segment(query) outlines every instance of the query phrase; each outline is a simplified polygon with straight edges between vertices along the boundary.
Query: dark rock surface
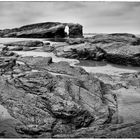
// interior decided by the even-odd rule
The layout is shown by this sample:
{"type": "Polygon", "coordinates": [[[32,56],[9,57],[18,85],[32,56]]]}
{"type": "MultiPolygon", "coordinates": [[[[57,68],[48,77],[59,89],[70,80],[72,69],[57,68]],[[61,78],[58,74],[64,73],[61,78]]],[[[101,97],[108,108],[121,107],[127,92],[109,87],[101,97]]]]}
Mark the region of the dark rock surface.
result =
{"type": "Polygon", "coordinates": [[[86,60],[105,60],[107,61],[115,64],[126,65],[140,66],[140,38],[139,38],[132,34],[116,34],[118,33],[114,34],[96,35],[95,36],[88,38],[82,39],[76,40],[78,39],[70,39],[67,41],[70,46],[68,45],[61,47],[57,49],[56,47],[55,51],[56,55],[68,58],[74,58],[86,60]]]}
{"type": "Polygon", "coordinates": [[[138,46],[127,45],[123,45],[123,46],[116,48],[115,48],[111,50],[112,49],[107,49],[107,51],[108,51],[106,56],[105,59],[109,62],[116,64],[127,65],[140,66],[140,45],[138,46]]]}
{"type": "Polygon", "coordinates": [[[53,38],[58,37],[63,38],[61,37],[66,37],[66,33],[64,31],[66,25],[70,26],[69,27],[69,36],[73,38],[74,37],[82,37],[83,35],[82,26],[79,24],[66,23],[54,22],[43,22],[45,23],[40,23],[34,24],[23,26],[19,28],[9,29],[1,30],[0,32],[0,36],[3,37],[11,37],[28,38],[53,38]]]}
{"type": "MultiPolygon", "coordinates": [[[[104,74],[89,74],[82,68],[70,66],[67,62],[62,62],[54,63],[51,57],[20,57],[15,54],[12,56],[4,55],[9,52],[6,48],[2,53],[1,58],[0,68],[2,75],[0,78],[0,114],[3,106],[6,109],[10,117],[3,117],[6,119],[0,118],[0,137],[3,138],[140,138],[139,131],[140,127],[139,122],[133,123],[126,123],[121,121],[117,113],[118,102],[117,101],[117,91],[120,92],[121,90],[126,94],[128,90],[134,89],[139,89],[140,85],[140,73],[128,74],[123,74],[119,77],[115,76],[111,76],[104,74]]],[[[93,44],[88,43],[90,49],[93,44]]],[[[93,50],[98,48],[94,47],[93,50]]]]}
{"type": "Polygon", "coordinates": [[[109,126],[102,126],[89,128],[83,129],[81,129],[70,134],[63,134],[55,135],[54,138],[140,138],[140,132],[139,134],[140,128],[140,122],[136,122],[138,123],[120,124],[116,124],[109,126]]]}
{"type": "Polygon", "coordinates": [[[38,41],[34,40],[36,41],[28,40],[30,41],[20,41],[8,43],[3,44],[7,47],[8,47],[9,51],[24,51],[27,50],[25,51],[29,50],[27,51],[31,50],[35,49],[35,48],[44,46],[44,43],[42,41],[38,41]]]}
{"type": "Polygon", "coordinates": [[[33,47],[37,47],[45,45],[42,43],[44,42],[38,41],[34,40],[36,41],[28,40],[30,41],[20,41],[8,43],[7,43],[3,45],[10,46],[20,46],[33,47]]]}
{"type": "Polygon", "coordinates": [[[79,129],[101,124],[108,123],[112,122],[112,116],[116,111],[116,102],[114,96],[110,90],[106,89],[106,85],[92,75],[91,75],[86,72],[81,68],[77,68],[70,66],[65,62],[53,63],[52,58],[36,57],[16,57],[15,59],[16,63],[12,61],[11,62],[12,58],[7,56],[2,59],[9,59],[9,67],[5,67],[4,61],[1,61],[1,70],[4,69],[2,76],[0,76],[0,104],[5,107],[12,118],[9,125],[5,127],[1,125],[0,133],[2,138],[11,137],[30,138],[40,138],[47,137],[45,138],[53,137],[59,134],[68,134],[79,129]],[[54,75],[50,72],[55,73],[60,75],[54,75]],[[8,135],[9,130],[11,133],[8,135]],[[11,124],[14,122],[14,125],[11,124]]]}
{"type": "Polygon", "coordinates": [[[86,38],[88,41],[94,44],[100,43],[103,44],[113,43],[115,42],[134,45],[139,45],[140,43],[140,38],[136,37],[134,34],[122,33],[115,33],[113,34],[108,34],[96,35],[92,37],[88,38],[86,38]]]}
{"type": "Polygon", "coordinates": [[[94,45],[90,43],[81,43],[83,44],[73,45],[67,46],[56,48],[55,51],[56,56],[60,57],[73,58],[85,60],[103,60],[106,54],[106,52],[102,49],[101,48],[94,45]]]}
{"type": "Polygon", "coordinates": [[[80,44],[85,42],[85,39],[83,38],[70,38],[66,39],[66,42],[70,45],[80,44]]]}

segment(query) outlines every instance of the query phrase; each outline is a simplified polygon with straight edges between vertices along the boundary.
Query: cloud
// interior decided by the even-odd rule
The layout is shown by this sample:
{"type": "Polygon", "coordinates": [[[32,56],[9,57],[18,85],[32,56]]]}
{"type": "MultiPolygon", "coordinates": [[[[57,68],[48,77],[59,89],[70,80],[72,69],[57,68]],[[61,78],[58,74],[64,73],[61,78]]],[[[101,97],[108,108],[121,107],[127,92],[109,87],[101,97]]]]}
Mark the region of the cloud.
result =
{"type": "Polygon", "coordinates": [[[0,1],[0,28],[8,28],[17,27],[28,24],[34,23],[52,21],[81,23],[84,27],[84,31],[87,32],[120,32],[139,32],[140,34],[140,26],[139,28],[140,22],[139,16],[140,10],[140,2],[107,2],[83,1],[85,2],[79,1],[67,1],[69,2],[63,1],[48,1],[44,2],[44,1],[40,2],[26,1],[18,2],[14,1],[12,2],[8,2],[0,1]]]}
{"type": "MultiPolygon", "coordinates": [[[[65,11],[74,10],[81,9],[86,7],[87,6],[83,3],[85,2],[81,2],[73,1],[74,2],[70,1],[65,2],[67,1],[63,2],[57,2],[58,10],[67,10],[65,11]]],[[[54,4],[56,4],[55,2],[54,4]]]]}

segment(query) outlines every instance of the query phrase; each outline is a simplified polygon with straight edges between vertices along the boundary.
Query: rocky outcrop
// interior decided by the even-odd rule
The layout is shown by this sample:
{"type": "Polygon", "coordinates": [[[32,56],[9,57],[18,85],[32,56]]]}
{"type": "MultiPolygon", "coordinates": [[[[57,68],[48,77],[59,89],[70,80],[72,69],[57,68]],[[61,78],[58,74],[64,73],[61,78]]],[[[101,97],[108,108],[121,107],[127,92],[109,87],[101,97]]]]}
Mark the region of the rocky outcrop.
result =
{"type": "Polygon", "coordinates": [[[43,47],[44,45],[45,44],[41,41],[38,41],[34,40],[36,41],[28,40],[30,41],[20,41],[8,43],[3,44],[8,48],[9,51],[26,51],[33,50],[39,47],[43,47]]]}
{"type": "Polygon", "coordinates": [[[113,48],[113,46],[111,51],[111,49],[107,49],[106,59],[105,57],[105,59],[109,62],[116,64],[127,65],[140,66],[140,46],[124,45],[122,46],[117,48],[113,48]]]}
{"type": "Polygon", "coordinates": [[[56,48],[55,51],[56,56],[60,57],[73,58],[85,60],[103,60],[106,53],[104,50],[90,43],[81,43],[83,44],[73,45],[67,46],[56,48]]]}
{"type": "Polygon", "coordinates": [[[83,38],[70,38],[66,39],[66,42],[70,45],[80,44],[85,42],[85,39],[83,38]]]}
{"type": "Polygon", "coordinates": [[[83,35],[82,26],[79,24],[68,23],[52,22],[46,22],[44,23],[40,23],[34,24],[23,26],[19,28],[9,29],[1,30],[0,32],[0,36],[3,37],[11,37],[28,38],[54,38],[58,37],[56,38],[61,38],[66,37],[66,34],[64,30],[65,30],[65,26],[69,26],[69,36],[73,38],[74,37],[82,37],[83,35]]]}
{"type": "Polygon", "coordinates": [[[8,48],[9,51],[28,51],[33,50],[37,48],[43,47],[44,45],[45,44],[41,41],[34,41],[31,40],[27,41],[20,41],[8,43],[3,44],[8,48]]]}
{"type": "Polygon", "coordinates": [[[6,43],[3,45],[10,46],[20,46],[33,47],[38,47],[43,45],[44,43],[42,41],[38,41],[34,40],[36,41],[28,40],[30,41],[20,41],[8,43],[6,43]]]}
{"type": "MultiPolygon", "coordinates": [[[[0,114],[2,109],[4,110],[7,117],[2,118],[3,115],[0,116],[0,137],[3,138],[72,138],[139,138],[139,130],[140,126],[139,123],[123,122],[123,118],[120,117],[118,113],[118,98],[121,98],[117,94],[121,92],[127,96],[128,91],[139,94],[140,80],[140,73],[128,74],[123,74],[119,76],[111,76],[104,74],[89,74],[84,69],[77,67],[73,67],[65,62],[54,63],[51,57],[19,57],[12,56],[16,59],[11,59],[11,56],[6,55],[1,56],[0,70],[4,73],[0,77],[0,114]]],[[[126,102],[126,106],[128,104],[130,102],[126,102]]]]}
{"type": "Polygon", "coordinates": [[[102,34],[96,35],[92,37],[88,38],[86,38],[87,40],[88,41],[94,44],[100,43],[103,44],[116,43],[114,42],[119,43],[121,43],[133,45],[139,45],[140,43],[140,38],[139,38],[132,34],[124,33],[116,33],[112,34],[102,34]]]}
{"type": "Polygon", "coordinates": [[[69,26],[69,36],[70,38],[74,38],[83,37],[83,29],[81,25],[79,24],[75,24],[75,25],[71,23],[67,24],[66,23],[64,24],[69,26]]]}
{"type": "Polygon", "coordinates": [[[69,134],[65,134],[55,135],[54,138],[125,138],[123,139],[128,138],[140,138],[140,133],[139,135],[140,127],[140,123],[138,122],[136,123],[130,123],[116,124],[108,126],[105,127],[105,126],[94,127],[82,129],[74,132],[74,133],[69,134]]]}
{"type": "Polygon", "coordinates": [[[89,38],[82,39],[76,40],[78,39],[69,40],[67,41],[69,45],[54,49],[57,56],[60,56],[68,58],[75,58],[85,60],[104,60],[115,64],[126,65],[140,66],[140,38],[139,38],[132,34],[109,34],[107,35],[97,35],[93,37],[89,38]]]}
{"type": "MultiPolygon", "coordinates": [[[[116,111],[116,102],[114,96],[111,91],[107,89],[105,84],[93,76],[92,74],[90,75],[85,71],[81,68],[77,68],[70,66],[65,62],[53,63],[51,57],[47,58],[41,57],[16,57],[14,63],[13,62],[10,56],[8,58],[7,56],[2,59],[9,59],[9,64],[7,68],[2,60],[0,70],[5,69],[1,77],[0,75],[0,103],[9,113],[9,114],[14,121],[14,125],[8,129],[8,124],[5,128],[4,124],[0,126],[0,133],[2,138],[10,137],[9,132],[10,131],[11,137],[38,138],[49,138],[54,136],[58,134],[68,134],[81,128],[89,127],[96,124],[96,125],[108,123],[112,122],[112,116],[116,111]]],[[[0,123],[3,124],[3,120],[0,120],[0,123]]]]}

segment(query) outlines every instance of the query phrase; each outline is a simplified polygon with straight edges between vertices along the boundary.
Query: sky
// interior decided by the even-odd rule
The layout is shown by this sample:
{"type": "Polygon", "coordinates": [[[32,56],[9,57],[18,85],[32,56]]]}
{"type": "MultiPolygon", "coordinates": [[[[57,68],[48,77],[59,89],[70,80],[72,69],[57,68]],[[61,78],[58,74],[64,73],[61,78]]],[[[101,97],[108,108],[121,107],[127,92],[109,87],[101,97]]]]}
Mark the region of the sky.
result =
{"type": "Polygon", "coordinates": [[[12,1],[11,2],[5,1],[0,1],[0,29],[19,27],[23,25],[32,24],[32,23],[49,22],[57,22],[78,23],[82,25],[83,25],[83,29],[84,33],[106,33],[123,32],[131,33],[140,34],[140,2],[127,2],[101,1],[66,1],[51,1],[41,1],[36,2],[30,1],[21,1],[23,2],[16,1],[18,2],[12,1]]]}

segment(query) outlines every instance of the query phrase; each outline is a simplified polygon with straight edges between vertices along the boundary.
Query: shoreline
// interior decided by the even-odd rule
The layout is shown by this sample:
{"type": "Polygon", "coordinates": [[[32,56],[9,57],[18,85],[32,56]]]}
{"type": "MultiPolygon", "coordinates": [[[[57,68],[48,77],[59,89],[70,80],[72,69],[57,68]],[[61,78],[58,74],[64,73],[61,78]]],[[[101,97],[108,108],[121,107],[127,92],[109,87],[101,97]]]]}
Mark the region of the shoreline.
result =
{"type": "MultiPolygon", "coordinates": [[[[75,103],[79,99],[83,105],[87,110],[92,112],[94,108],[95,102],[99,105],[101,105],[98,109],[102,112],[98,113],[95,111],[94,113],[98,116],[95,120],[95,123],[99,124],[98,123],[98,119],[102,122],[99,123],[103,123],[108,117],[113,117],[109,124],[112,126],[113,124],[120,125],[126,124],[133,123],[140,121],[139,117],[140,111],[139,112],[140,105],[138,92],[140,91],[140,87],[136,85],[139,83],[139,76],[138,71],[139,73],[139,67],[134,67],[115,65],[105,62],[106,63],[92,61],[88,62],[88,60],[84,60],[80,61],[80,60],[61,57],[57,57],[53,52],[43,52],[39,47],[35,50],[29,51],[11,51],[17,54],[23,57],[23,61],[28,62],[30,66],[31,64],[32,70],[28,70],[25,64],[20,62],[20,58],[16,63],[20,65],[14,68],[18,71],[22,70],[22,67],[25,68],[26,73],[21,71],[19,77],[24,73],[26,76],[22,79],[25,84],[29,80],[28,75],[30,78],[30,74],[35,76],[41,74],[42,78],[44,78],[43,74],[46,72],[52,77],[56,80],[56,79],[60,82],[59,80],[66,79],[74,85],[69,89],[68,85],[64,85],[58,84],[57,91],[60,95],[69,93],[70,91],[74,89],[74,91],[66,96],[70,96],[75,103]],[[102,89],[104,93],[103,95],[108,103],[103,105],[102,106],[103,101],[98,102],[100,98],[96,100],[96,92],[102,94],[102,89]],[[74,84],[77,80],[81,80],[81,87],[79,89],[75,89],[78,86],[74,84]],[[96,81],[105,83],[106,88],[102,87],[98,87],[100,84],[95,83],[98,82],[96,81]],[[109,107],[112,112],[112,109],[115,113],[111,116],[109,110],[105,107],[109,107]],[[115,114],[116,108],[115,106],[117,103],[118,108],[118,115],[115,114]],[[116,104],[114,93],[116,96],[118,101],[116,104]],[[133,76],[137,75],[134,80],[134,86],[133,83],[133,76]],[[83,86],[83,80],[88,84],[83,86]],[[103,118],[100,119],[100,113],[103,115],[103,118]],[[28,60],[27,56],[31,56],[32,58],[28,60]],[[27,81],[24,81],[24,79],[27,75],[27,81]],[[75,98],[70,94],[74,94],[76,96],[75,98]],[[81,90],[81,96],[77,96],[78,93],[79,95],[81,90]],[[87,80],[83,78],[88,77],[87,80]],[[65,90],[69,90],[66,93],[65,90]],[[135,93],[132,96],[131,93],[135,93]],[[81,97],[84,102],[81,101],[81,97]],[[128,115],[127,111],[129,113],[129,117],[128,115]],[[86,86],[88,88],[83,87],[86,86]],[[131,78],[132,75],[132,80],[131,78]],[[131,84],[132,81],[132,86],[131,84]],[[96,90],[97,87],[97,92],[96,90]]],[[[29,81],[29,85],[24,85],[29,87],[35,84],[34,79],[39,82],[43,82],[34,77],[32,85],[29,81]]],[[[49,42],[53,44],[58,45],[56,42],[49,42]]],[[[52,91],[53,98],[56,96],[52,91]]],[[[40,88],[37,90],[45,90],[40,88]]],[[[50,80],[50,77],[46,78],[50,80]]],[[[32,86],[37,87],[38,85],[32,86]]],[[[72,102],[69,101],[71,105],[72,102]]],[[[70,107],[68,103],[68,107],[70,107]]],[[[36,95],[39,96],[41,95],[36,95]]]]}

